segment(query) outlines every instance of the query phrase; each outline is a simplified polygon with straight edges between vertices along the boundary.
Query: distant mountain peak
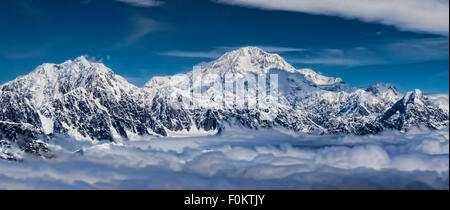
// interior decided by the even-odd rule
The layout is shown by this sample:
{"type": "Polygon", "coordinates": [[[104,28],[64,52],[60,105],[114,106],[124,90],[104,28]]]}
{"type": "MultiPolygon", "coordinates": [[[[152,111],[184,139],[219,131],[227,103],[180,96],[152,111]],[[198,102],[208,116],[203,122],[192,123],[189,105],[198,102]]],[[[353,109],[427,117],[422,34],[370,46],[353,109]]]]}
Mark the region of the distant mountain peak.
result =
{"type": "Polygon", "coordinates": [[[448,127],[448,113],[443,109],[438,106],[434,105],[431,100],[423,95],[422,91],[416,89],[413,91],[411,91],[405,94],[404,97],[395,104],[382,116],[381,121],[385,127],[389,128],[402,129],[408,128],[416,126],[425,126],[431,128],[441,128],[448,127]]]}
{"type": "Polygon", "coordinates": [[[405,104],[410,103],[419,103],[423,101],[423,96],[424,98],[422,91],[418,89],[413,90],[415,91],[411,91],[405,94],[404,99],[405,100],[403,100],[405,104]]]}
{"type": "Polygon", "coordinates": [[[340,78],[336,78],[324,76],[318,73],[311,69],[300,69],[296,71],[304,75],[305,78],[309,81],[317,85],[330,85],[340,83],[344,83],[342,79],[340,78]]]}
{"type": "Polygon", "coordinates": [[[74,59],[74,62],[79,63],[91,63],[87,58],[86,56],[82,55],[74,59]]]}
{"type": "Polygon", "coordinates": [[[118,94],[120,89],[132,89],[136,87],[129,83],[123,78],[117,75],[110,69],[105,66],[101,63],[96,63],[88,61],[86,57],[80,56],[73,60],[68,60],[60,64],[49,63],[45,63],[39,66],[33,71],[27,75],[22,76],[1,86],[2,90],[6,91],[19,93],[28,97],[31,103],[38,107],[42,106],[43,104],[56,97],[60,97],[69,92],[81,88],[85,90],[92,90],[98,88],[102,88],[107,89],[118,94]]]}
{"type": "Polygon", "coordinates": [[[41,74],[45,74],[52,77],[56,77],[83,76],[94,73],[95,74],[109,74],[114,73],[111,69],[107,68],[103,63],[97,63],[89,61],[85,56],[80,56],[72,60],[68,60],[64,62],[59,64],[51,63],[45,63],[37,67],[30,75],[31,77],[34,73],[41,74]]]}
{"type": "Polygon", "coordinates": [[[266,52],[262,49],[257,47],[243,47],[238,49],[228,52],[216,60],[206,64],[202,65],[202,70],[204,74],[219,74],[222,78],[227,74],[232,75],[236,78],[240,78],[245,76],[250,73],[261,74],[266,74],[275,69],[290,73],[299,73],[303,75],[304,79],[316,85],[331,85],[341,83],[344,81],[340,78],[327,77],[320,74],[311,69],[297,69],[291,65],[278,54],[270,53],[266,52]]]}
{"type": "Polygon", "coordinates": [[[273,69],[278,69],[293,72],[295,71],[295,68],[288,63],[280,56],[276,54],[272,54],[266,52],[260,48],[256,47],[244,47],[229,52],[220,57],[216,60],[207,64],[203,65],[204,69],[209,73],[214,73],[222,75],[229,73],[237,75],[245,75],[251,72],[256,73],[260,73],[264,74],[273,69]]]}
{"type": "Polygon", "coordinates": [[[248,47],[242,47],[231,51],[226,53],[222,56],[221,57],[233,58],[240,57],[253,57],[261,55],[270,56],[276,54],[271,54],[258,47],[250,46],[246,46],[248,47]]]}

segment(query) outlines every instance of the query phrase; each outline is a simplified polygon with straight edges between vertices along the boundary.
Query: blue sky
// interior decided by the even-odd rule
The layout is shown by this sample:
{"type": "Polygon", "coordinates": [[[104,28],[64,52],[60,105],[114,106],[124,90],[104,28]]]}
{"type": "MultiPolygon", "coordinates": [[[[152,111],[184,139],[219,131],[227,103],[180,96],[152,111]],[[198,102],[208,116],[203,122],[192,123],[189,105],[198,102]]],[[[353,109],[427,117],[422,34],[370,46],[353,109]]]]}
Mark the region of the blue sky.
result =
{"type": "Polygon", "coordinates": [[[342,77],[349,84],[364,86],[378,82],[391,82],[404,92],[417,88],[429,93],[448,93],[449,81],[448,0],[389,0],[370,1],[366,0],[344,1],[281,0],[277,1],[261,0],[97,0],[3,0],[0,7],[0,84],[32,71],[39,64],[46,62],[59,63],[86,54],[91,60],[100,61],[136,85],[142,85],[153,76],[185,73],[198,63],[211,61],[229,50],[244,46],[258,46],[270,52],[278,53],[297,68],[311,68],[328,76],[342,77]]]}

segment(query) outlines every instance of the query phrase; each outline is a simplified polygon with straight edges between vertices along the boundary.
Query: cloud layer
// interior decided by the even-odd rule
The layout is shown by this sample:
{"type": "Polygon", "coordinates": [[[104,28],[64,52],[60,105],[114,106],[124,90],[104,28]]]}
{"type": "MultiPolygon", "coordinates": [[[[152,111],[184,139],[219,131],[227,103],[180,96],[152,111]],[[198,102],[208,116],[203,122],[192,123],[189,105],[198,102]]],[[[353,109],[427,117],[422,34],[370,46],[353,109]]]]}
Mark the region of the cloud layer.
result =
{"type": "Polygon", "coordinates": [[[28,159],[21,163],[0,160],[0,189],[448,189],[449,181],[449,141],[448,130],[440,131],[413,130],[408,133],[389,132],[375,136],[296,136],[270,131],[231,130],[221,136],[188,138],[168,138],[160,139],[151,137],[135,141],[112,144],[104,142],[94,143],[61,138],[51,148],[58,155],[55,160],[47,161],[28,159]]]}
{"type": "Polygon", "coordinates": [[[448,36],[449,32],[449,0],[379,0],[375,1],[369,0],[319,0],[279,0],[275,1],[271,0],[214,0],[215,2],[233,5],[237,5],[257,8],[269,10],[277,10],[299,12],[322,15],[339,16],[345,18],[355,18],[367,22],[374,22],[394,26],[402,30],[432,33],[444,35],[448,36]]]}

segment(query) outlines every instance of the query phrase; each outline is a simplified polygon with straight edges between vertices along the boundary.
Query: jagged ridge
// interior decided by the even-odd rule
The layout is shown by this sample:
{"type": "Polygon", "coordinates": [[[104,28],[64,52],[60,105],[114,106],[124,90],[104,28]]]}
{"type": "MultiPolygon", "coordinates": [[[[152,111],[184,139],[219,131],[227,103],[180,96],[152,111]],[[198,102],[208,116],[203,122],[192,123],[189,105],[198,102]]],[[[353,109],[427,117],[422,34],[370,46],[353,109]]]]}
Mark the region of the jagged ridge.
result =
{"type": "MultiPolygon", "coordinates": [[[[377,133],[387,128],[405,130],[414,126],[424,126],[435,129],[448,126],[448,112],[435,105],[417,90],[402,96],[393,85],[385,84],[376,84],[362,90],[345,84],[341,79],[323,76],[310,69],[295,69],[278,55],[267,53],[256,47],[246,47],[228,53],[216,60],[202,66],[202,76],[217,74],[223,79],[228,74],[235,74],[235,80],[243,80],[247,75],[267,74],[277,74],[279,78],[279,99],[276,103],[277,115],[271,120],[267,120],[262,117],[265,113],[264,109],[228,108],[203,108],[191,109],[175,102],[199,103],[204,104],[212,101],[192,101],[187,96],[192,92],[192,72],[186,74],[169,77],[155,77],[142,88],[134,86],[102,64],[89,62],[83,57],[60,64],[43,64],[31,73],[0,86],[0,139],[7,143],[17,145],[23,150],[31,148],[30,152],[41,156],[47,151],[44,143],[37,144],[38,140],[46,141],[56,135],[66,135],[79,139],[121,141],[139,136],[152,135],[164,136],[179,135],[210,135],[219,133],[225,126],[240,126],[257,129],[262,128],[282,127],[299,132],[321,134],[348,133],[361,135],[377,133]]],[[[200,87],[213,96],[213,101],[220,101],[223,94],[213,86],[200,87]]]]}

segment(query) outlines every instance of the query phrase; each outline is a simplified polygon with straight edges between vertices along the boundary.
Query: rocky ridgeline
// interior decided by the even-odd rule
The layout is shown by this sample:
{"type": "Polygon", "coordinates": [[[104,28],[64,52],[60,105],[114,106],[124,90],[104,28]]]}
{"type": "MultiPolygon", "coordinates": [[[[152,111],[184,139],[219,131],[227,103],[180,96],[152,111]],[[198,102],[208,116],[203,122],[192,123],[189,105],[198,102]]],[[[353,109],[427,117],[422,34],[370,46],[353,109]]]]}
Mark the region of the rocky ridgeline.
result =
{"type": "MultiPolygon", "coordinates": [[[[378,84],[362,89],[345,84],[341,79],[323,76],[309,69],[295,69],[278,55],[267,53],[256,47],[246,47],[228,53],[216,60],[201,66],[200,74],[204,79],[217,74],[220,81],[224,81],[227,74],[232,74],[235,81],[244,80],[249,75],[278,75],[278,97],[270,106],[277,110],[271,118],[267,118],[267,108],[204,106],[194,108],[177,104],[183,100],[184,104],[196,103],[204,105],[223,100],[223,92],[207,82],[195,87],[193,79],[194,72],[168,77],[154,77],[142,89],[134,86],[102,64],[90,62],[83,57],[60,64],[43,64],[29,74],[0,86],[0,159],[15,159],[9,152],[13,147],[25,152],[45,157],[52,157],[45,144],[56,135],[65,135],[78,139],[121,141],[139,136],[154,135],[158,136],[187,135],[213,135],[219,133],[227,126],[235,126],[256,129],[279,127],[309,134],[375,134],[386,129],[407,130],[412,127],[420,126],[436,129],[449,127],[449,112],[436,105],[418,90],[404,94],[399,93],[394,86],[387,84],[378,84]],[[196,87],[212,96],[206,100],[202,98],[189,97],[196,87]]],[[[236,97],[236,92],[230,92],[236,97]]]]}

